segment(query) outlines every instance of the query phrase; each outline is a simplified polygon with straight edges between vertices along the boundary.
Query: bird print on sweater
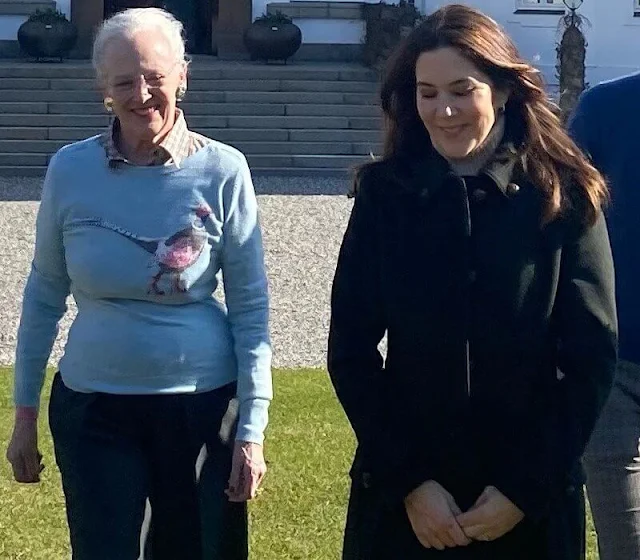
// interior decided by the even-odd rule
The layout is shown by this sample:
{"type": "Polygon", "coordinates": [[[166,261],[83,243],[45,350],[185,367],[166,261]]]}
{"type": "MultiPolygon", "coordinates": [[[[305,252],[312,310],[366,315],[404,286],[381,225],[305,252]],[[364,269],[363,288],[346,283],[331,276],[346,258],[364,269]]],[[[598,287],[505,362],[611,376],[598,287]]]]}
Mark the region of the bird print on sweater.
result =
{"type": "Polygon", "coordinates": [[[157,272],[152,276],[146,294],[165,295],[166,291],[160,288],[159,283],[164,276],[170,277],[170,293],[183,293],[187,291],[187,285],[182,274],[195,264],[202,253],[207,243],[208,236],[205,226],[206,221],[211,214],[211,208],[204,202],[195,209],[195,216],[191,224],[167,237],[155,238],[139,236],[115,224],[100,218],[92,218],[81,220],[76,224],[90,225],[103,228],[114,232],[128,239],[152,255],[151,266],[157,268],[157,272]]]}

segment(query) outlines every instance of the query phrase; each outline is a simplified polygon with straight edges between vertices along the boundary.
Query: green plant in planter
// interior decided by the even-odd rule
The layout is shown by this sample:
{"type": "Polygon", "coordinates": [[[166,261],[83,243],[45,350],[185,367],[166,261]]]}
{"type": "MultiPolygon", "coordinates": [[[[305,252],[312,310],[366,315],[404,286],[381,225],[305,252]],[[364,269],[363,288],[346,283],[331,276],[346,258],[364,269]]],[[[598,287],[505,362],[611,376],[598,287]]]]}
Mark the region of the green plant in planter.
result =
{"type": "Polygon", "coordinates": [[[39,9],[35,10],[28,18],[27,21],[36,22],[41,22],[46,24],[50,24],[61,21],[68,21],[66,15],[62,12],[56,9],[51,8],[47,8],[43,10],[39,9]]]}
{"type": "Polygon", "coordinates": [[[252,60],[262,60],[266,62],[270,60],[282,60],[286,64],[287,60],[297,52],[302,42],[302,33],[299,27],[293,23],[293,19],[278,11],[272,14],[264,14],[256,19],[245,31],[243,38],[245,46],[250,54],[252,60]]]}
{"type": "Polygon", "coordinates": [[[50,8],[43,10],[35,10],[18,29],[17,38],[22,51],[38,60],[51,58],[62,60],[74,46],[77,39],[77,29],[60,10],[50,8]]]}
{"type": "Polygon", "coordinates": [[[254,23],[258,23],[268,25],[274,25],[289,24],[293,23],[293,19],[282,12],[278,10],[274,14],[265,13],[254,20],[254,23]]]}

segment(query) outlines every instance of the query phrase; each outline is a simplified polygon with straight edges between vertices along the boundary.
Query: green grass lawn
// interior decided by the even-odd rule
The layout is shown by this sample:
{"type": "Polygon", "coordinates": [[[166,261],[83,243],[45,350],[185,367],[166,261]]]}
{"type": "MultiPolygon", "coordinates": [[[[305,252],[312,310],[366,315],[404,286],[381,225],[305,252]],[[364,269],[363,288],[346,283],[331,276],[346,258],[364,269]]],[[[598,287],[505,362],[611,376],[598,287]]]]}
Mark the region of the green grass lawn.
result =
{"type": "MultiPolygon", "coordinates": [[[[318,370],[298,370],[275,372],[275,390],[277,398],[272,406],[267,446],[269,469],[262,494],[251,506],[251,540],[252,558],[262,560],[337,560],[339,556],[348,485],[347,473],[353,446],[351,431],[329,385],[326,373],[318,370]]],[[[56,560],[69,558],[68,536],[64,515],[64,506],[59,477],[53,458],[51,441],[46,420],[41,421],[41,448],[46,466],[41,484],[37,486],[19,485],[11,481],[9,466],[4,457],[12,423],[9,371],[0,369],[0,529],[0,559],[56,560]]],[[[594,549],[594,532],[590,523],[588,560],[598,559],[594,549]]]]}

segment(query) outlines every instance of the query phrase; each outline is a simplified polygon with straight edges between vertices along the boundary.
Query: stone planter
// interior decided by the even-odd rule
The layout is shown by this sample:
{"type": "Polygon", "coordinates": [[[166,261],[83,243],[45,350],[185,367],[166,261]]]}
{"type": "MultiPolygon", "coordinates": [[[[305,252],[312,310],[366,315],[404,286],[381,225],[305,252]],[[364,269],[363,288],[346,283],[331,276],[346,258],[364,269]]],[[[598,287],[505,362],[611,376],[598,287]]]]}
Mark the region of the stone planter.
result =
{"type": "Polygon", "coordinates": [[[281,60],[285,62],[298,51],[302,42],[302,34],[300,28],[293,23],[272,23],[256,21],[244,32],[244,44],[250,54],[252,60],[262,60],[266,62],[270,60],[281,60]]]}
{"type": "Polygon", "coordinates": [[[52,21],[48,23],[43,21],[30,21],[28,20],[21,25],[17,34],[18,41],[22,50],[29,55],[39,60],[56,58],[62,60],[76,44],[78,32],[76,27],[71,22],[63,20],[52,21]]]}

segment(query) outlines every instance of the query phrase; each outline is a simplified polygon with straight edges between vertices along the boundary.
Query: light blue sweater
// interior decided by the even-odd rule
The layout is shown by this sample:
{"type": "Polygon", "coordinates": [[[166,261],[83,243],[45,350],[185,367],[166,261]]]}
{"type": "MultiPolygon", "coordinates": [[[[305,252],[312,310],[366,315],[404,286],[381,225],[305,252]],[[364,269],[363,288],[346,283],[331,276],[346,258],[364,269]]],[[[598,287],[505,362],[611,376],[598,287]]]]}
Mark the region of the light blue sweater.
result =
{"type": "Polygon", "coordinates": [[[34,260],[25,290],[18,340],[15,376],[15,403],[19,406],[38,406],[44,373],[68,294],[73,293],[78,309],[59,368],[65,385],[74,391],[122,394],[172,394],[208,391],[237,380],[240,416],[236,439],[262,443],[268,416],[268,406],[272,396],[271,353],[268,331],[268,292],[255,195],[247,163],[241,152],[213,141],[177,166],[138,167],[126,165],[111,170],[98,136],[63,148],[52,159],[46,176],[38,218],[34,260]],[[223,276],[226,307],[213,298],[219,270],[223,276]]]}

